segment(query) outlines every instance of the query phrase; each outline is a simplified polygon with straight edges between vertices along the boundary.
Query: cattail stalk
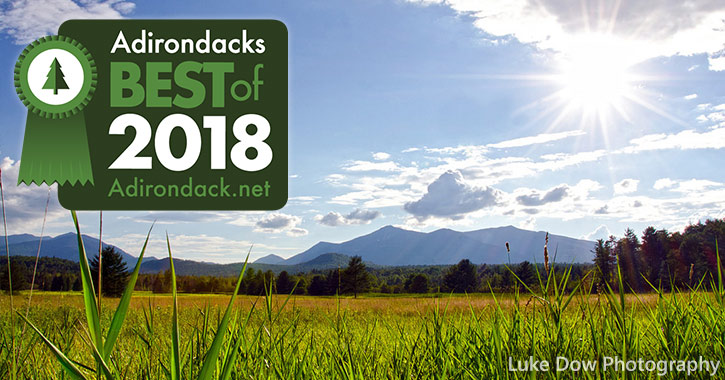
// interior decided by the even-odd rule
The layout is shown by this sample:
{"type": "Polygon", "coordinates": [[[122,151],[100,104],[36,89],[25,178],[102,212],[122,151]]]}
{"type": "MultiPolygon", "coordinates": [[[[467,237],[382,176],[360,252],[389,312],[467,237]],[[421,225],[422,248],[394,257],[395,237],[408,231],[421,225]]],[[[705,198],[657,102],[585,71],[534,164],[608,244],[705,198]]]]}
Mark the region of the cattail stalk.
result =
{"type": "Polygon", "coordinates": [[[508,259],[509,265],[511,265],[510,252],[510,246],[508,240],[505,244],[507,252],[508,259]]]}
{"type": "Polygon", "coordinates": [[[549,236],[548,231],[546,234],[544,250],[544,267],[548,278],[549,270],[549,257],[548,248],[549,236]]]}

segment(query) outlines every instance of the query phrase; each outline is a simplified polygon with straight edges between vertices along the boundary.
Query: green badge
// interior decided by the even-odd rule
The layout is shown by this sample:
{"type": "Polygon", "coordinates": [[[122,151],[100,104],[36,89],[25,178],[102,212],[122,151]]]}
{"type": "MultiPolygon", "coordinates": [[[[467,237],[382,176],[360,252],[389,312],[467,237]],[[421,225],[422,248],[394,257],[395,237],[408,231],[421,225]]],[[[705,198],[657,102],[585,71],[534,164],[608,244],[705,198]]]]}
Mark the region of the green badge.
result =
{"type": "Polygon", "coordinates": [[[17,62],[15,69],[15,82],[16,90],[21,100],[27,106],[28,112],[18,183],[36,184],[57,182],[61,184],[94,184],[86,132],[85,117],[82,111],[90,101],[96,88],[96,68],[94,60],[86,48],[76,40],[61,36],[52,36],[39,39],[26,47],[17,62]]]}
{"type": "Polygon", "coordinates": [[[59,182],[59,201],[65,208],[82,210],[268,210],[281,208],[287,201],[287,124],[288,48],[287,29],[281,22],[273,20],[72,20],[61,25],[58,36],[43,38],[27,47],[18,61],[15,76],[18,93],[29,109],[19,179],[23,183],[59,182]]]}

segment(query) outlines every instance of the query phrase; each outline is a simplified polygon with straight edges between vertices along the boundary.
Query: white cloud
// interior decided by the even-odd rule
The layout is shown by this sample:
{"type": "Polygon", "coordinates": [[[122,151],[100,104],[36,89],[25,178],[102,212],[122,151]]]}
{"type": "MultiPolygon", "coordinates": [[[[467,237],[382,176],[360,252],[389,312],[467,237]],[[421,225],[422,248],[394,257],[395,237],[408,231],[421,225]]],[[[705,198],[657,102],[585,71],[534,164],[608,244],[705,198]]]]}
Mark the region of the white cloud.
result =
{"type": "Polygon", "coordinates": [[[352,172],[379,171],[392,172],[401,170],[400,168],[396,163],[392,162],[381,162],[359,161],[354,161],[349,164],[343,167],[344,170],[352,172]]]}
{"type": "Polygon", "coordinates": [[[688,100],[692,100],[697,98],[699,96],[695,93],[694,93],[684,96],[684,99],[688,100]]]}
{"type": "Polygon", "coordinates": [[[598,226],[595,230],[581,237],[582,239],[589,240],[594,240],[601,239],[606,240],[612,235],[610,230],[609,229],[606,225],[602,224],[602,225],[598,226]]]}
{"type": "Polygon", "coordinates": [[[670,149],[690,150],[693,149],[720,149],[725,148],[725,128],[720,128],[704,132],[699,132],[692,130],[686,130],[673,134],[655,134],[647,135],[634,139],[630,141],[631,145],[620,150],[621,153],[636,153],[646,151],[670,149]]]}
{"type": "Polygon", "coordinates": [[[323,216],[319,215],[314,218],[321,224],[329,226],[338,226],[345,225],[345,219],[343,215],[339,213],[335,212],[330,212],[323,216]]]}
{"type": "Polygon", "coordinates": [[[466,214],[486,207],[490,207],[497,204],[501,195],[500,191],[490,187],[480,188],[467,184],[459,171],[447,171],[429,185],[426,193],[417,201],[409,202],[404,205],[405,210],[420,220],[424,220],[430,217],[441,217],[455,220],[460,219],[466,214]]]}
{"type": "Polygon", "coordinates": [[[692,179],[690,180],[682,181],[678,183],[676,188],[673,189],[673,191],[684,193],[698,193],[706,190],[712,188],[722,187],[724,184],[708,180],[692,179]]]}
{"type": "Polygon", "coordinates": [[[287,230],[287,235],[293,237],[298,237],[308,235],[309,231],[305,229],[297,227],[294,227],[287,230]]]}
{"type": "Polygon", "coordinates": [[[336,226],[356,224],[368,224],[373,220],[381,216],[380,212],[375,210],[355,209],[355,210],[345,215],[343,215],[337,212],[330,212],[325,215],[319,215],[314,218],[321,224],[329,226],[336,226]]]}
{"type": "Polygon", "coordinates": [[[639,180],[633,179],[626,179],[614,184],[614,194],[627,194],[632,193],[637,191],[639,180]]]}
{"type": "Polygon", "coordinates": [[[298,227],[302,220],[300,217],[282,213],[273,213],[265,217],[256,221],[255,226],[255,232],[272,233],[277,233],[286,232],[288,236],[301,236],[306,235],[308,231],[298,227]]]}
{"type": "Polygon", "coordinates": [[[582,179],[575,185],[570,187],[570,193],[574,199],[584,199],[588,197],[590,193],[603,189],[603,186],[599,182],[589,179],[582,179]]]}
{"type": "Polygon", "coordinates": [[[504,207],[508,208],[503,215],[525,216],[534,215],[544,215],[548,218],[553,218],[566,221],[586,217],[591,217],[591,210],[596,207],[601,207],[596,199],[591,194],[603,188],[600,183],[589,179],[583,179],[572,185],[564,183],[545,190],[526,188],[518,188],[509,194],[505,194],[501,203],[504,207]]]}
{"type": "Polygon", "coordinates": [[[17,185],[20,163],[6,157],[0,162],[0,173],[5,201],[8,234],[27,233],[40,234],[46,205],[49,195],[47,222],[48,226],[62,227],[71,227],[69,213],[60,206],[57,199],[57,185],[48,186],[44,185],[17,185]]]}
{"type": "Polygon", "coordinates": [[[543,155],[541,158],[546,161],[540,164],[542,167],[542,171],[547,169],[550,170],[558,170],[570,166],[575,166],[589,162],[594,162],[607,155],[608,151],[602,149],[588,152],[581,152],[572,154],[566,153],[559,153],[543,155]]]}
{"type": "Polygon", "coordinates": [[[293,197],[289,197],[288,200],[288,204],[291,205],[309,205],[318,200],[322,197],[318,196],[295,196],[293,197]]]}
{"type": "Polygon", "coordinates": [[[676,184],[676,182],[669,178],[663,178],[656,180],[653,186],[654,190],[660,190],[672,187],[676,184]]]}
{"type": "MultiPolygon", "coordinates": [[[[223,237],[204,234],[169,234],[169,240],[174,258],[208,261],[228,263],[233,262],[243,262],[251,246],[250,262],[271,253],[286,257],[299,251],[298,248],[277,246],[251,241],[230,239],[223,237]]],[[[146,238],[146,234],[133,233],[114,237],[104,237],[105,242],[120,247],[130,254],[136,256],[140,253],[143,244],[146,238]]],[[[145,256],[163,258],[168,257],[165,235],[155,229],[149,240],[145,256]]]]}
{"type": "Polygon", "coordinates": [[[332,184],[338,184],[346,178],[344,175],[335,173],[329,175],[325,177],[325,181],[332,184]]]}
{"type": "Polygon", "coordinates": [[[536,226],[536,219],[533,217],[529,217],[529,218],[522,221],[518,224],[518,227],[522,229],[529,230],[535,230],[536,226]]]}
{"type": "Polygon", "coordinates": [[[689,55],[707,53],[711,70],[725,69],[725,60],[721,54],[725,37],[725,3],[719,0],[705,0],[694,3],[671,0],[652,2],[629,1],[625,2],[606,2],[591,0],[582,1],[573,6],[568,2],[556,0],[500,0],[482,1],[460,0],[407,0],[420,4],[443,3],[456,11],[471,17],[475,26],[491,36],[502,38],[512,37],[523,43],[531,44],[541,49],[548,49],[568,57],[595,54],[604,57],[617,57],[620,62],[627,66],[658,56],[689,55]]]}
{"type": "Polygon", "coordinates": [[[118,219],[132,221],[138,223],[174,224],[199,223],[224,222],[233,221],[238,213],[234,212],[220,212],[200,211],[190,212],[168,211],[152,211],[145,213],[132,216],[119,216],[118,219]]]}
{"type": "Polygon", "coordinates": [[[709,69],[713,71],[725,71],[725,55],[721,55],[723,56],[710,56],[708,60],[709,62],[709,69]]]}
{"type": "Polygon", "coordinates": [[[366,190],[355,191],[336,196],[331,199],[329,203],[343,205],[357,205],[361,203],[363,207],[370,208],[377,208],[399,206],[414,199],[417,193],[408,189],[400,189],[388,188],[385,184],[380,186],[366,190]]]}
{"type": "Polygon", "coordinates": [[[111,0],[102,1],[98,0],[46,0],[42,1],[32,0],[12,0],[0,2],[0,32],[4,32],[12,38],[16,44],[27,44],[42,36],[57,34],[58,28],[64,21],[72,19],[118,19],[134,10],[135,4],[127,1],[111,0]]]}
{"type": "Polygon", "coordinates": [[[375,152],[377,153],[373,153],[373,158],[378,161],[383,161],[388,159],[392,156],[388,153],[382,152],[375,152]]]}
{"type": "MultiPolygon", "coordinates": [[[[332,196],[329,203],[365,208],[402,207],[412,216],[404,220],[407,227],[424,228],[435,226],[471,226],[481,219],[503,214],[527,218],[534,214],[565,221],[583,218],[591,218],[623,222],[679,223],[697,207],[705,209],[711,214],[724,206],[725,201],[716,197],[725,190],[714,186],[707,187],[707,203],[703,197],[694,205],[686,196],[670,198],[663,194],[658,198],[635,196],[639,183],[635,179],[617,184],[617,194],[600,192],[603,188],[599,182],[584,179],[573,185],[564,183],[548,189],[534,189],[518,188],[509,193],[500,191],[513,181],[525,178],[534,180],[542,174],[564,171],[572,167],[591,167],[606,164],[602,159],[613,155],[640,154],[657,149],[704,149],[725,146],[725,139],[720,145],[718,129],[703,132],[691,130],[667,134],[649,135],[633,140],[623,147],[571,153],[565,151],[529,157],[501,155],[488,145],[467,145],[422,148],[424,154],[407,164],[396,160],[396,171],[347,172],[345,176],[327,177],[329,182],[346,191],[332,196]],[[471,191],[461,190],[457,181],[449,181],[450,191],[431,191],[430,187],[447,173],[458,173],[464,185],[470,189],[491,189],[495,185],[496,203],[487,207],[479,207],[461,201],[456,194],[465,194],[471,191]],[[547,194],[561,185],[566,187],[552,193],[547,194]]],[[[706,113],[719,112],[718,106],[707,104],[700,107],[706,113]]],[[[340,223],[334,214],[329,217],[332,224],[340,223]]],[[[537,140],[532,137],[522,141],[527,143],[537,140]]]]}
{"type": "Polygon", "coordinates": [[[549,203],[562,201],[568,194],[570,188],[566,185],[562,185],[551,189],[543,193],[536,190],[533,190],[525,194],[520,195],[516,197],[516,201],[520,204],[526,206],[540,206],[549,203]]]}
{"type": "Polygon", "coordinates": [[[522,147],[537,144],[541,144],[555,141],[567,138],[569,137],[585,135],[587,133],[578,129],[573,131],[569,131],[554,133],[545,133],[534,136],[530,136],[509,140],[487,145],[487,147],[501,149],[507,148],[522,147]]]}
{"type": "Polygon", "coordinates": [[[376,210],[356,209],[350,213],[345,216],[345,218],[349,223],[356,224],[368,224],[373,220],[381,216],[380,212],[376,210]]]}
{"type": "Polygon", "coordinates": [[[725,104],[713,105],[709,103],[699,104],[696,108],[697,111],[702,111],[703,113],[698,116],[696,120],[703,123],[708,121],[713,123],[717,126],[725,126],[725,104]]]}

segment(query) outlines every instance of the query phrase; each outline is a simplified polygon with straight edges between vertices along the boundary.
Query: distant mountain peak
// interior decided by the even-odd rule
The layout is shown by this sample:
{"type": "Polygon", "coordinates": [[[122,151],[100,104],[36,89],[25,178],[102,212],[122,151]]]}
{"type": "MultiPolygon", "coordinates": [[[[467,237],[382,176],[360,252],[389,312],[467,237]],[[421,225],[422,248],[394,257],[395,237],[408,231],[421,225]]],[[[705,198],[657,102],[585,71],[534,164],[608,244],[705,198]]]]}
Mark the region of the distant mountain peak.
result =
{"type": "MultiPolygon", "coordinates": [[[[319,242],[309,249],[284,261],[284,265],[294,265],[309,261],[321,255],[333,252],[350,256],[361,256],[364,261],[384,265],[444,265],[456,263],[465,258],[477,263],[501,264],[508,262],[509,258],[512,262],[531,261],[542,261],[539,256],[543,249],[544,241],[542,235],[543,231],[529,231],[511,225],[465,232],[456,231],[448,228],[442,228],[428,233],[402,229],[391,225],[387,225],[371,233],[340,243],[319,242]],[[505,242],[511,243],[511,252],[506,252],[505,242]]],[[[557,262],[591,262],[593,242],[550,234],[550,246],[558,246],[557,262]]]]}
{"type": "Polygon", "coordinates": [[[458,233],[458,231],[453,230],[449,228],[442,228],[432,231],[432,233],[449,233],[451,232],[458,233]]]}
{"type": "MultiPolygon", "coordinates": [[[[44,237],[40,252],[40,257],[55,257],[78,262],[79,256],[77,244],[77,233],[70,232],[52,237],[44,237]]],[[[38,252],[39,237],[26,234],[21,235],[9,235],[9,247],[11,255],[26,256],[35,256],[38,252]]],[[[98,253],[99,240],[94,237],[86,235],[82,235],[84,245],[86,249],[89,260],[98,253]]],[[[128,266],[131,267],[136,264],[137,258],[127,253],[118,247],[103,242],[103,247],[112,246],[119,252],[128,266]]],[[[0,254],[5,255],[5,247],[4,244],[0,246],[0,254]]],[[[155,258],[149,257],[145,257],[143,261],[154,260],[155,258]]]]}
{"type": "Polygon", "coordinates": [[[406,231],[405,229],[391,225],[386,225],[374,232],[385,231],[406,231]]]}
{"type": "Polygon", "coordinates": [[[274,254],[271,254],[264,256],[254,261],[254,263],[263,264],[278,264],[282,263],[285,259],[282,257],[274,254]]]}

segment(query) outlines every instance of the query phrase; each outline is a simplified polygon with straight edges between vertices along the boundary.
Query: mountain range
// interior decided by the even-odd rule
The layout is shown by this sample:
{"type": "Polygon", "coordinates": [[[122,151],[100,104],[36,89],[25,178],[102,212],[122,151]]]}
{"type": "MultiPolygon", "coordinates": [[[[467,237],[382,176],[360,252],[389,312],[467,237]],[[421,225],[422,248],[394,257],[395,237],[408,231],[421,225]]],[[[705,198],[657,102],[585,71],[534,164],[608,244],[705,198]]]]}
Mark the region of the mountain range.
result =
{"type": "MultiPolygon", "coordinates": [[[[77,262],[79,255],[78,250],[77,235],[74,233],[67,233],[54,237],[44,236],[40,245],[40,257],[55,257],[75,261],[77,262]]],[[[28,234],[8,235],[8,243],[11,255],[22,256],[37,256],[40,237],[28,234]]],[[[82,235],[83,241],[87,256],[90,259],[97,254],[99,245],[99,239],[86,235],[82,235]]],[[[125,263],[131,268],[135,265],[137,258],[129,254],[118,247],[103,243],[103,248],[114,247],[122,256],[125,263]]],[[[0,247],[0,254],[5,255],[6,249],[4,243],[0,247]]],[[[148,260],[157,260],[154,258],[145,257],[144,262],[148,260]]]]}
{"type": "MultiPolygon", "coordinates": [[[[359,255],[365,261],[386,266],[417,265],[439,265],[454,264],[463,259],[468,259],[475,263],[500,264],[511,262],[516,263],[524,261],[543,263],[543,249],[545,242],[546,232],[541,231],[537,232],[520,229],[512,226],[484,229],[466,232],[460,232],[449,229],[441,229],[427,233],[411,231],[391,226],[386,226],[372,233],[341,243],[320,242],[303,252],[276,264],[293,265],[308,261],[324,253],[334,252],[350,256],[359,255]],[[505,247],[509,241],[510,253],[505,247]]],[[[572,263],[591,262],[593,258],[592,250],[594,246],[594,242],[557,235],[549,235],[549,245],[550,259],[560,263],[572,263]]]]}
{"type": "MultiPolygon", "coordinates": [[[[344,267],[350,256],[360,255],[368,265],[385,266],[430,265],[453,265],[463,259],[468,259],[475,263],[500,264],[526,261],[543,263],[543,250],[546,233],[542,231],[529,231],[510,226],[464,232],[442,229],[426,233],[407,230],[392,226],[387,226],[368,234],[340,243],[320,242],[305,251],[286,259],[274,254],[265,256],[250,264],[252,268],[277,272],[284,270],[293,273],[344,267]],[[508,241],[510,251],[505,247],[508,241]]],[[[594,242],[557,235],[549,235],[549,246],[550,260],[560,263],[583,263],[592,261],[594,242]]],[[[200,275],[235,276],[241,268],[242,263],[222,264],[175,259],[175,269],[179,275],[200,275]]],[[[55,257],[76,261],[78,256],[76,235],[72,232],[58,236],[43,238],[40,256],[55,257]]],[[[27,234],[8,236],[11,255],[33,256],[37,253],[39,237],[27,234]]],[[[167,258],[145,257],[141,269],[142,273],[155,273],[168,269],[169,265],[167,258]]],[[[98,247],[99,240],[83,234],[83,240],[90,259],[98,247]]],[[[130,269],[135,265],[136,258],[116,246],[130,269]]],[[[4,245],[0,250],[0,254],[5,255],[4,245]]]]}

